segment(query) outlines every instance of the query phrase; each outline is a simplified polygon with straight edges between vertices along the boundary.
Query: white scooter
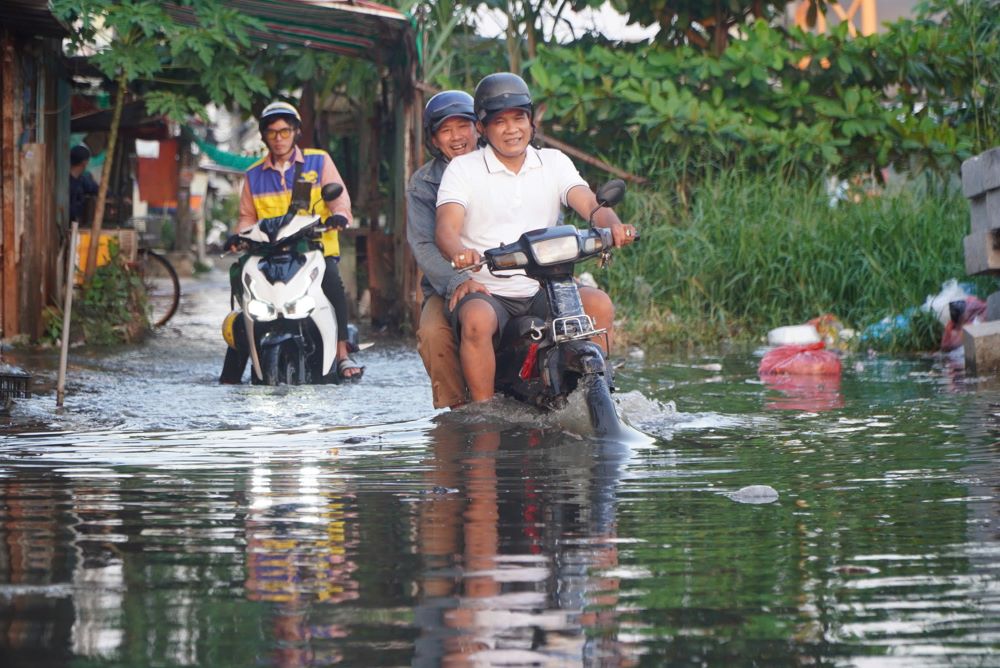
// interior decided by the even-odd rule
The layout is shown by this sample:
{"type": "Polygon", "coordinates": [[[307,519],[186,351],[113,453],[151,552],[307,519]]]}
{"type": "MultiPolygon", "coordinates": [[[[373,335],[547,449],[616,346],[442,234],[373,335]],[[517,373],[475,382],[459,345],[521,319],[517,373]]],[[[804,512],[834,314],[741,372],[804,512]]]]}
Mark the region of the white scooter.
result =
{"type": "MultiPolygon", "coordinates": [[[[318,214],[298,214],[262,220],[238,236],[245,254],[241,260],[239,301],[243,316],[236,315],[233,323],[232,344],[238,351],[249,353],[253,368],[252,382],[265,385],[334,383],[340,381],[334,366],[337,349],[338,322],[332,305],[321,288],[326,266],[319,236],[335,225],[331,219],[323,221],[318,214]]],[[[329,203],[339,197],[343,189],[340,184],[327,184],[322,190],[322,198],[329,203]]]]}

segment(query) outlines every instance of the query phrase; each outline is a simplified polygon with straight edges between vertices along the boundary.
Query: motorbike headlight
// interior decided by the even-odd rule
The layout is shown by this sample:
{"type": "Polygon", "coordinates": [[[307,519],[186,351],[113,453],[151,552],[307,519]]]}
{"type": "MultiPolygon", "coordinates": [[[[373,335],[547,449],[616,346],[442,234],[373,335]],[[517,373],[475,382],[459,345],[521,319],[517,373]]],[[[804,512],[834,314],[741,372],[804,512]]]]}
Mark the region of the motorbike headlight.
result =
{"type": "Polygon", "coordinates": [[[512,269],[524,267],[528,264],[528,258],[525,253],[518,251],[493,257],[493,264],[498,269],[512,269]]]}
{"type": "Polygon", "coordinates": [[[248,303],[246,308],[247,312],[254,320],[261,321],[270,321],[277,318],[277,313],[273,305],[265,301],[257,299],[251,299],[248,303]]]}
{"type": "Polygon", "coordinates": [[[315,308],[316,304],[315,299],[311,296],[305,295],[284,305],[285,317],[292,319],[306,318],[315,308]]]}
{"type": "Polygon", "coordinates": [[[575,234],[541,240],[530,244],[536,262],[540,265],[551,265],[576,259],[579,254],[578,238],[575,234]]]}

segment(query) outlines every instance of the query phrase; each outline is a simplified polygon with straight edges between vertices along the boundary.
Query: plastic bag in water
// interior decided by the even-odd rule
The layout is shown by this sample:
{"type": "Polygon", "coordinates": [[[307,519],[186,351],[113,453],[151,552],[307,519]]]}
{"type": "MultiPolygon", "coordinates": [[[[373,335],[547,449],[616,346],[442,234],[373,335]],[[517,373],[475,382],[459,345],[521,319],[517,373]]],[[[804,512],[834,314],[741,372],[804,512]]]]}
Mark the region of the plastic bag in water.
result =
{"type": "Polygon", "coordinates": [[[821,342],[807,345],[793,345],[781,346],[770,351],[763,357],[758,370],[759,375],[840,375],[842,368],[839,356],[835,353],[825,349],[825,345],[821,342]]]}

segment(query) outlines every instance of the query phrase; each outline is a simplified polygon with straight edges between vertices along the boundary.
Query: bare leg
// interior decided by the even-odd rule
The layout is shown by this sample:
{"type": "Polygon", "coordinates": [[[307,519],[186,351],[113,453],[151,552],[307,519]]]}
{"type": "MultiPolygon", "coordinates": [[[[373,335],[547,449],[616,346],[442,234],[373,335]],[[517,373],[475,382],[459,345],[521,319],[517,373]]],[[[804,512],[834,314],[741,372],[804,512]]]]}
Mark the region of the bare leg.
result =
{"type": "MultiPolygon", "coordinates": [[[[585,312],[595,320],[597,328],[607,328],[607,341],[609,348],[613,345],[613,334],[614,306],[608,295],[600,289],[595,288],[581,287],[580,294],[585,312]]],[[[591,340],[603,349],[605,342],[604,336],[597,336],[591,340]]],[[[605,350],[605,354],[610,354],[610,350],[605,350]]]]}
{"type": "Polygon", "coordinates": [[[473,402],[486,401],[494,396],[495,363],[495,355],[493,345],[493,337],[498,328],[498,321],[491,305],[486,301],[479,299],[472,299],[461,306],[459,319],[461,324],[460,358],[467,385],[473,402]]]}

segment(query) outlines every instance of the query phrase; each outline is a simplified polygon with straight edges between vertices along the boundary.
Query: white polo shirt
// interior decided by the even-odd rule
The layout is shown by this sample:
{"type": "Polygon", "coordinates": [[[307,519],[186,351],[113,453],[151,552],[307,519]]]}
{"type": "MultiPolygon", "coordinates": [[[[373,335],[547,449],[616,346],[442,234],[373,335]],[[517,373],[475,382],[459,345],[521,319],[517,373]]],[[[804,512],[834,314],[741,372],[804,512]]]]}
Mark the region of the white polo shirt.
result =
{"type": "MultiPolygon", "coordinates": [[[[567,205],[567,194],[575,186],[589,187],[567,156],[559,150],[527,148],[527,155],[519,173],[515,174],[501,163],[490,146],[453,159],[445,171],[438,191],[437,206],[455,202],[465,208],[464,224],[460,237],[464,246],[481,252],[515,240],[524,232],[556,225],[559,219],[561,207],[567,205]]],[[[525,276],[522,271],[503,273],[514,277],[508,279],[494,277],[486,268],[474,274],[474,278],[488,288],[491,293],[507,297],[530,297],[539,290],[538,282],[525,276]]]]}

